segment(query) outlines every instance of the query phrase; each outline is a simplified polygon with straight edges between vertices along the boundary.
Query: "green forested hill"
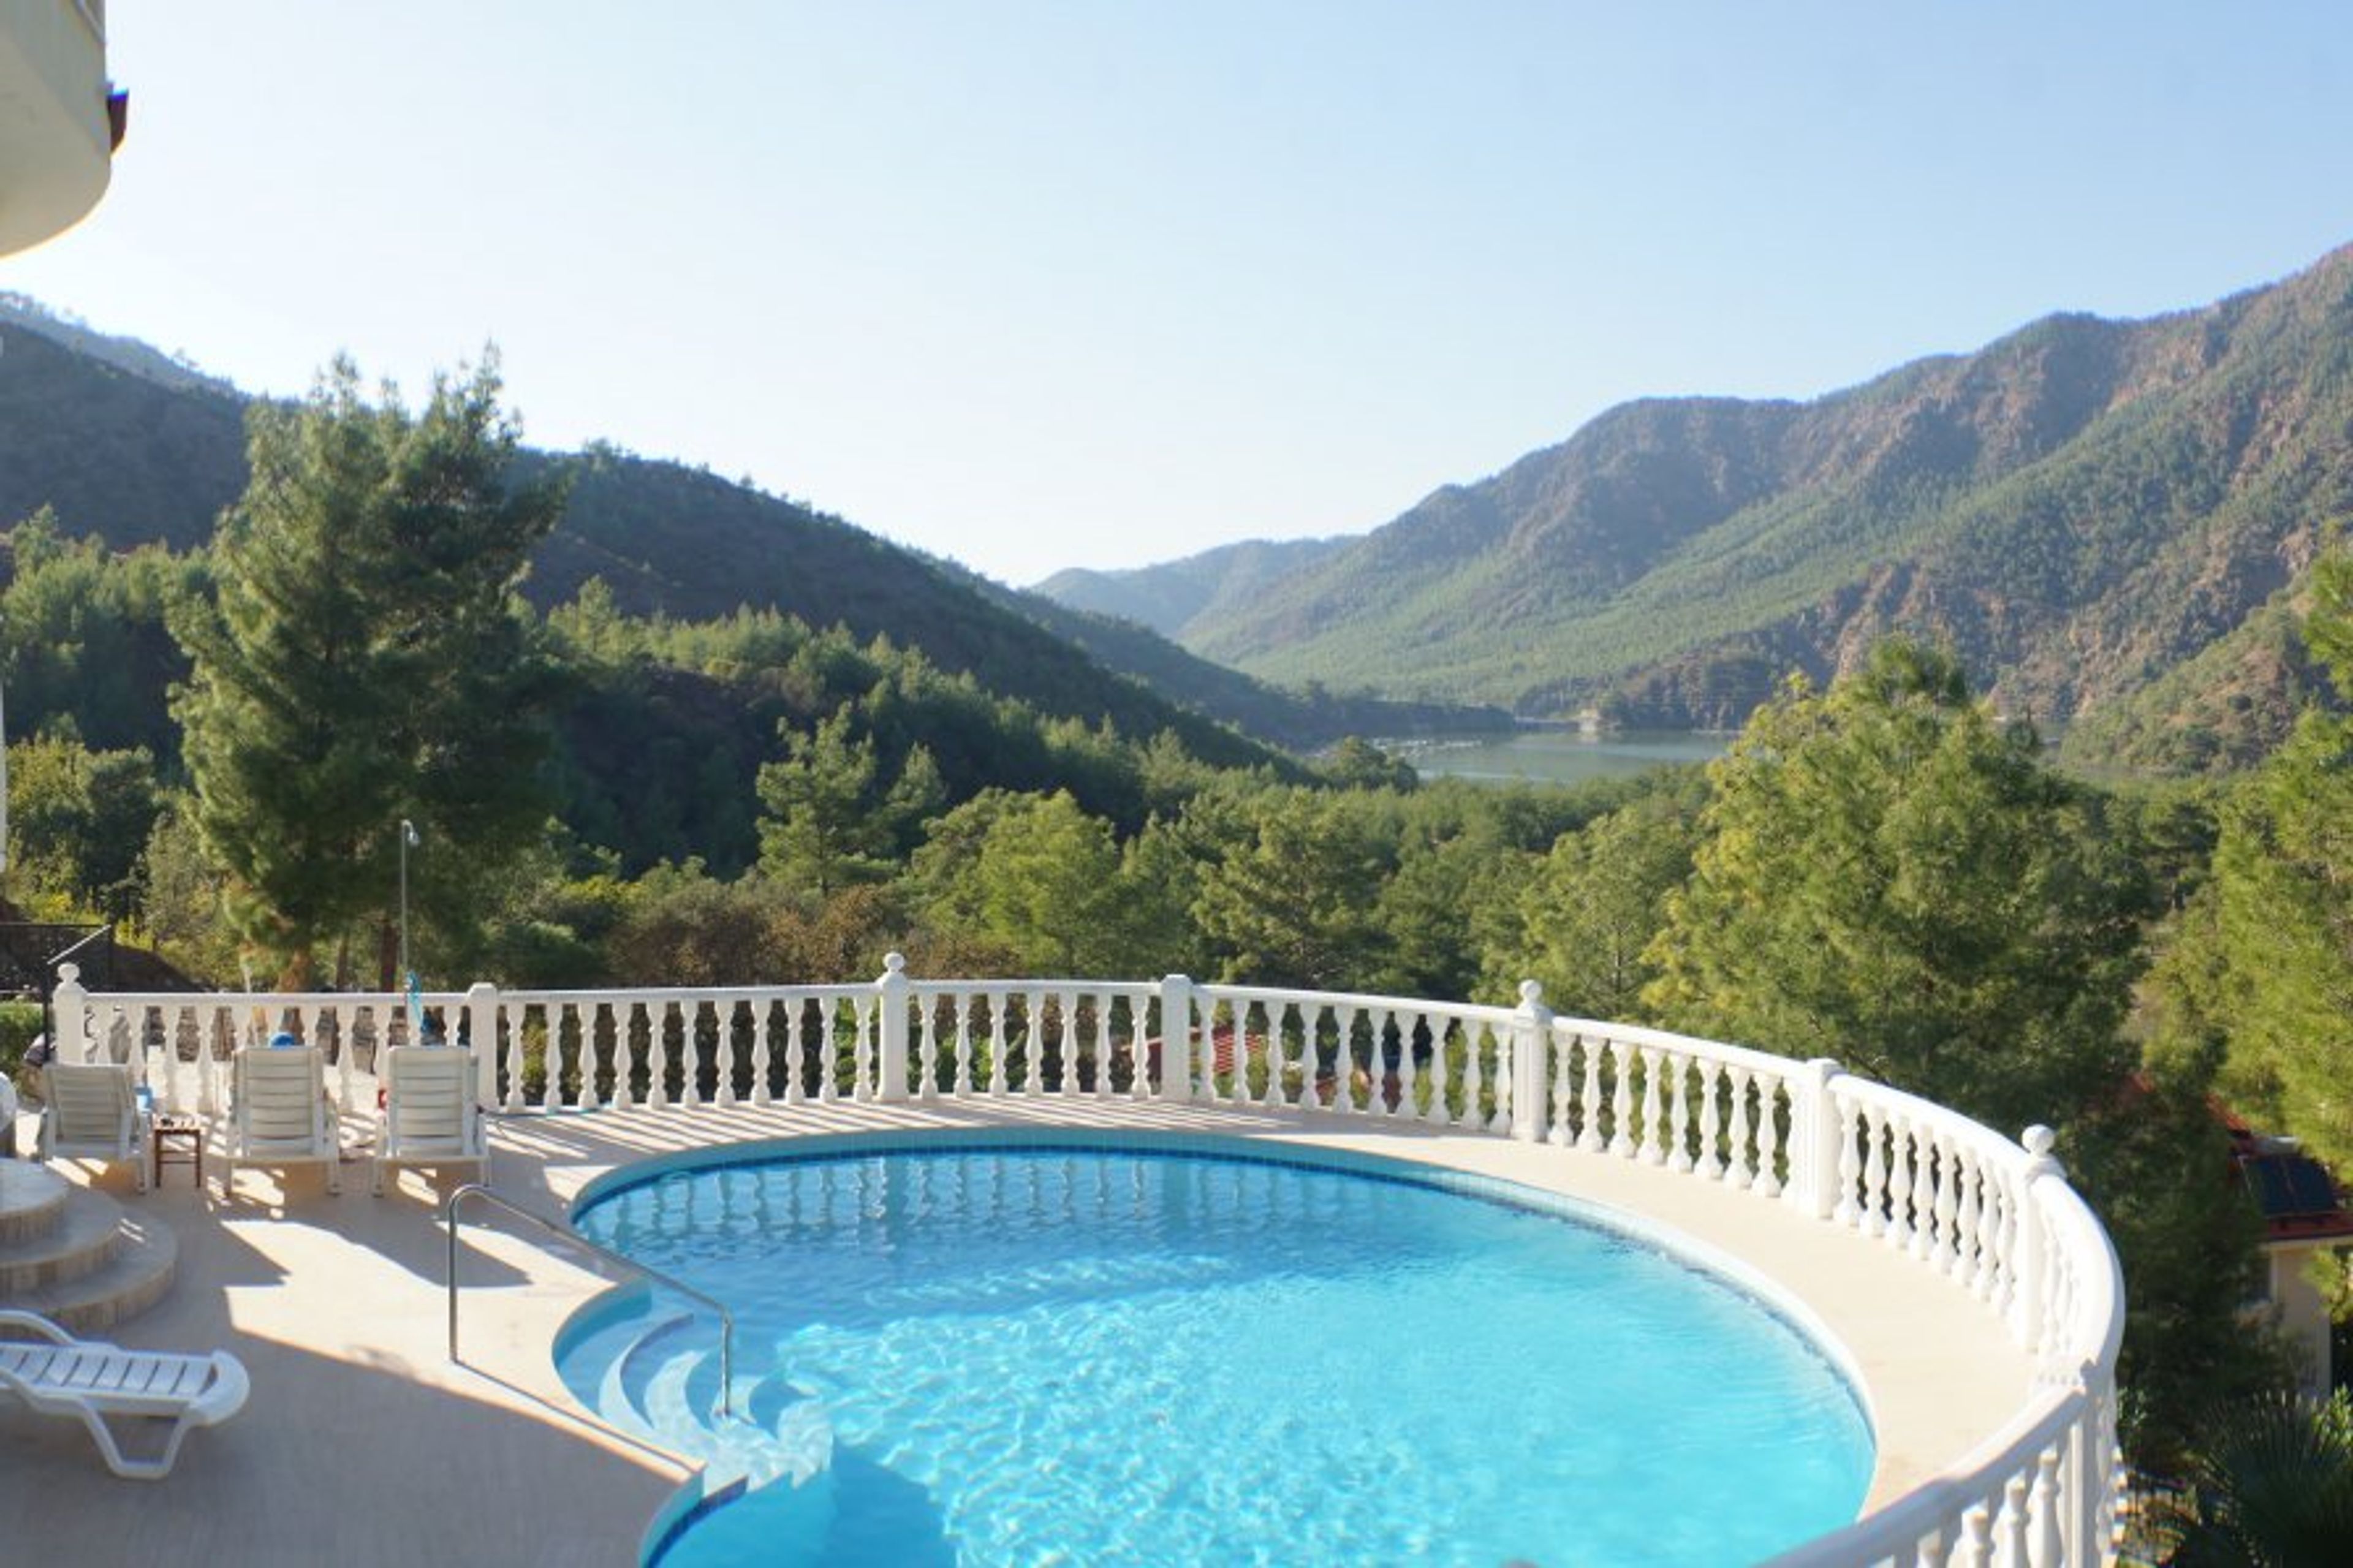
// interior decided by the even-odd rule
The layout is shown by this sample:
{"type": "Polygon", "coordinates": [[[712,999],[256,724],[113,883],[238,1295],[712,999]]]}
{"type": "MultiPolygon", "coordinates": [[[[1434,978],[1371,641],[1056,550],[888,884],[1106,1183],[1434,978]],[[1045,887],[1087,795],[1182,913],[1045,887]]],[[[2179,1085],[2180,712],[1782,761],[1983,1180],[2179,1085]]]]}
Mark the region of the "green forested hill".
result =
{"type": "Polygon", "coordinates": [[[1241,610],[1271,585],[1304,571],[1321,559],[1346,548],[1353,540],[1335,538],[1277,542],[1250,541],[1220,547],[1177,561],[1130,571],[1063,570],[1036,586],[1034,593],[1070,608],[1135,623],[1182,642],[1198,623],[1208,626],[1241,610]]]}
{"type": "Polygon", "coordinates": [[[2005,704],[2062,720],[2084,720],[2148,688],[2240,626],[2298,577],[2330,528],[2353,518],[2353,248],[2289,279],[2200,310],[2135,323],[2054,315],[1972,354],[1920,361],[1848,391],[1806,404],[1680,398],[1628,404],[1479,484],[1443,489],[1391,522],[1214,614],[1187,615],[1184,639],[1198,651],[1273,679],[1379,684],[1392,694],[1494,701],[1537,713],[1600,703],[1651,723],[1735,724],[1783,672],[1843,669],[1882,632],[1898,626],[1947,640],[2005,704]]]}
{"type": "Polygon", "coordinates": [[[1513,717],[1498,707],[1388,700],[1362,693],[1338,694],[1312,684],[1302,690],[1278,687],[1191,653],[1162,633],[1125,617],[1073,607],[1037,591],[1014,590],[943,562],[941,570],[1090,654],[1097,661],[1195,710],[1212,715],[1246,731],[1295,748],[1319,748],[1348,737],[1399,737],[1493,732],[1511,729],[1513,717]]]}
{"type": "Polygon", "coordinates": [[[682,465],[594,450],[570,468],[571,486],[564,521],[538,556],[525,592],[543,606],[569,599],[589,577],[604,578],[622,610],[705,619],[745,605],[777,609],[817,626],[842,625],[861,637],[881,637],[920,650],[943,669],[971,673],[986,689],[1029,702],[1049,714],[1109,720],[1130,735],[1176,728],[1196,755],[1229,766],[1266,760],[1249,742],[1096,661],[1085,651],[935,565],[851,525],[682,465]]]}
{"type": "MultiPolygon", "coordinates": [[[[1213,689],[1172,700],[1100,663],[1086,651],[963,578],[834,518],[697,469],[599,447],[576,458],[534,453],[526,469],[564,464],[571,485],[565,520],[537,554],[525,590],[543,609],[571,598],[588,578],[603,578],[622,611],[690,620],[726,616],[741,606],[778,609],[818,627],[842,625],[861,638],[884,637],[1045,713],[1112,722],[1132,736],[1175,729],[1193,754],[1221,765],[1250,766],[1271,760],[1261,747],[1220,726],[1282,713],[1219,710],[1213,689]]],[[[49,507],[66,534],[100,537],[117,549],[157,542],[185,552],[209,540],[218,513],[242,491],[246,478],[243,397],[142,345],[94,333],[19,301],[0,311],[0,528],[49,507]]],[[[1302,745],[1320,737],[1261,728],[1268,739],[1302,745]]]]}
{"type": "Polygon", "coordinates": [[[2284,594],[2253,612],[2241,626],[2143,687],[2097,708],[2062,734],[2061,755],[2079,762],[2140,773],[2220,773],[2253,766],[2271,753],[2306,708],[2333,706],[2337,694],[2313,661],[2302,633],[2306,607],[2284,594]]]}
{"type": "Polygon", "coordinates": [[[72,532],[100,532],[119,547],[160,541],[183,551],[208,538],[219,511],[243,490],[246,476],[242,398],[224,387],[164,377],[163,355],[135,368],[124,356],[102,357],[88,333],[19,308],[0,312],[0,527],[9,526],[47,505],[72,532]]]}

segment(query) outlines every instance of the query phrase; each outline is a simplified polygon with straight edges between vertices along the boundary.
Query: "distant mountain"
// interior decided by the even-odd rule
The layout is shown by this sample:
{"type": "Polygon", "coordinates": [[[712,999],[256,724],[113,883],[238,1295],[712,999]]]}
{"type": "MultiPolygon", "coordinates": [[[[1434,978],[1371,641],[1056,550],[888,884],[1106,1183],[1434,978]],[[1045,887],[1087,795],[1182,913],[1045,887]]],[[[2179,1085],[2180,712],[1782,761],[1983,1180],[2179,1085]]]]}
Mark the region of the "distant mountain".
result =
{"type": "Polygon", "coordinates": [[[1247,541],[1158,565],[1119,571],[1066,569],[1037,585],[1033,592],[1070,608],[1137,623],[1166,637],[1183,641],[1198,623],[1213,626],[1224,618],[1242,613],[1259,596],[1352,543],[1352,539],[1339,537],[1282,542],[1247,541]]]}
{"type": "Polygon", "coordinates": [[[1349,737],[1398,738],[1492,732],[1511,729],[1514,716],[1502,709],[1485,706],[1393,700],[1366,694],[1338,694],[1315,687],[1296,690],[1280,688],[1194,655],[1162,633],[1131,620],[1072,607],[1041,593],[1008,588],[950,563],[936,563],[942,569],[1085,651],[1109,668],[1132,677],[1180,704],[1292,749],[1309,752],[1349,737]]]}
{"type": "MultiPolygon", "coordinates": [[[[1812,403],[1662,398],[1623,405],[1485,481],[1441,489],[1385,527],[1315,555],[1214,611],[1181,586],[1220,572],[1207,557],[1121,576],[1121,587],[1162,595],[1159,610],[1195,651],[1271,679],[1375,686],[1389,695],[1493,701],[1535,715],[1599,705],[1635,722],[1733,725],[1790,669],[1828,675],[1894,627],[1948,640],[2002,703],[2055,720],[2082,721],[2139,696],[2232,633],[2295,582],[2331,529],[2353,520],[2353,247],[2297,276],[2200,310],[2135,323],[2053,315],[1972,354],[1931,358],[1812,403]]],[[[2286,662],[2233,663],[2231,679],[2296,679],[2286,662]]],[[[2287,710],[2283,686],[2238,695],[2257,710],[2287,710]]],[[[2130,728],[2147,739],[2168,722],[2143,713],[2130,728]]]]}
{"type": "MultiPolygon", "coordinates": [[[[529,453],[526,468],[564,465],[571,485],[565,517],[536,557],[524,592],[543,606],[568,600],[590,576],[604,578],[622,610],[694,620],[726,616],[744,605],[776,608],[820,627],[838,625],[921,650],[935,664],[1052,715],[1111,721],[1137,738],[1173,729],[1195,756],[1223,766],[1287,765],[1263,745],[1100,664],[1085,651],[962,578],[835,518],[676,463],[648,460],[601,447],[579,457],[529,453]]],[[[50,506],[68,533],[100,536],[118,549],[156,541],[184,551],[204,543],[246,483],[243,396],[143,346],[104,337],[21,302],[0,315],[0,528],[50,506]]]]}

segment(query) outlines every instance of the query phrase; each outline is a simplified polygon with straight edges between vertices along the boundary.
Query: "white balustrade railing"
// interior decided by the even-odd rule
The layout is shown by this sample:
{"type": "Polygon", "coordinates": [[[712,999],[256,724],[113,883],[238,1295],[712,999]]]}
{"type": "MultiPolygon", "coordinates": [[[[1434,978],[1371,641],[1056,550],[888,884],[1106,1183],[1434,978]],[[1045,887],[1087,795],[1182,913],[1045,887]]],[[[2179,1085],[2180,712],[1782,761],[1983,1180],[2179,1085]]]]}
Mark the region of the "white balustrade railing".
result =
{"type": "Polygon", "coordinates": [[[67,964],[55,1000],[58,1037],[98,1058],[132,1062],[162,1109],[212,1114],[223,1106],[230,1054],[283,1029],[325,1051],[331,1092],[346,1113],[374,1107],[375,1052],[417,1034],[475,1045],[482,1103],[511,1113],[922,1100],[1145,1100],[1335,1115],[1502,1136],[1651,1165],[1778,1204],[1899,1255],[1978,1300],[2040,1368],[2037,1395],[1955,1472],[1776,1561],[1778,1568],[2082,1563],[2111,1560],[2115,1530],[2115,1372],[2124,1312],[2121,1278],[2108,1237],[2052,1160],[2048,1129],[2028,1129],[2022,1146],[1955,1112],[1839,1068],[1644,1027],[1552,1016],[1532,982],[1514,1008],[1191,982],[910,980],[896,954],[873,984],[579,992],[506,991],[486,984],[409,1000],[396,994],[88,994],[67,964]]]}

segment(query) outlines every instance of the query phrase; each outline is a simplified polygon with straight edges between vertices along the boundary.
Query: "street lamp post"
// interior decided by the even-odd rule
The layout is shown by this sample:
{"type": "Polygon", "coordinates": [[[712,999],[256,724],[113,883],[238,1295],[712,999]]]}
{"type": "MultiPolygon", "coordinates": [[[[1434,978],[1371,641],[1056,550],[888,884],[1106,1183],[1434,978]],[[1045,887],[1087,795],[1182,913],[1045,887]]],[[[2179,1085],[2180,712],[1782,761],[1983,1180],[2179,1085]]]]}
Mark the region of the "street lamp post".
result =
{"type": "Polygon", "coordinates": [[[408,934],[408,850],[421,842],[411,819],[402,818],[399,824],[399,967],[405,990],[413,999],[417,990],[416,977],[410,966],[408,934]]]}

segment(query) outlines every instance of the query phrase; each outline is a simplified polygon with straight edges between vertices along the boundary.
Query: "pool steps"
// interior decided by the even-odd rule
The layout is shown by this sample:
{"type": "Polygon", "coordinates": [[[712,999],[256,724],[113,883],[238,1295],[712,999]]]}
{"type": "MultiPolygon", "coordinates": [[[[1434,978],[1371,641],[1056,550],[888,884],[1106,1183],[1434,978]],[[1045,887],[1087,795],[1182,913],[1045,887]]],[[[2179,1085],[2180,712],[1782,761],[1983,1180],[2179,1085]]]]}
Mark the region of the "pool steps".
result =
{"type": "Polygon", "coordinates": [[[755,1488],[782,1479],[800,1486],[822,1472],[830,1462],[833,1433],[820,1404],[790,1385],[779,1372],[736,1383],[733,1417],[721,1415],[716,1347],[708,1325],[694,1313],[664,1311],[628,1315],[596,1329],[567,1349],[566,1359],[577,1367],[601,1366],[592,1406],[612,1426],[702,1464],[707,1489],[713,1490],[738,1480],[755,1488]]]}
{"type": "Polygon", "coordinates": [[[127,1210],[109,1194],[71,1183],[40,1164],[0,1159],[0,1306],[36,1311],[77,1334],[102,1333],[149,1308],[170,1289],[177,1264],[177,1238],[171,1227],[153,1214],[127,1210]]]}

